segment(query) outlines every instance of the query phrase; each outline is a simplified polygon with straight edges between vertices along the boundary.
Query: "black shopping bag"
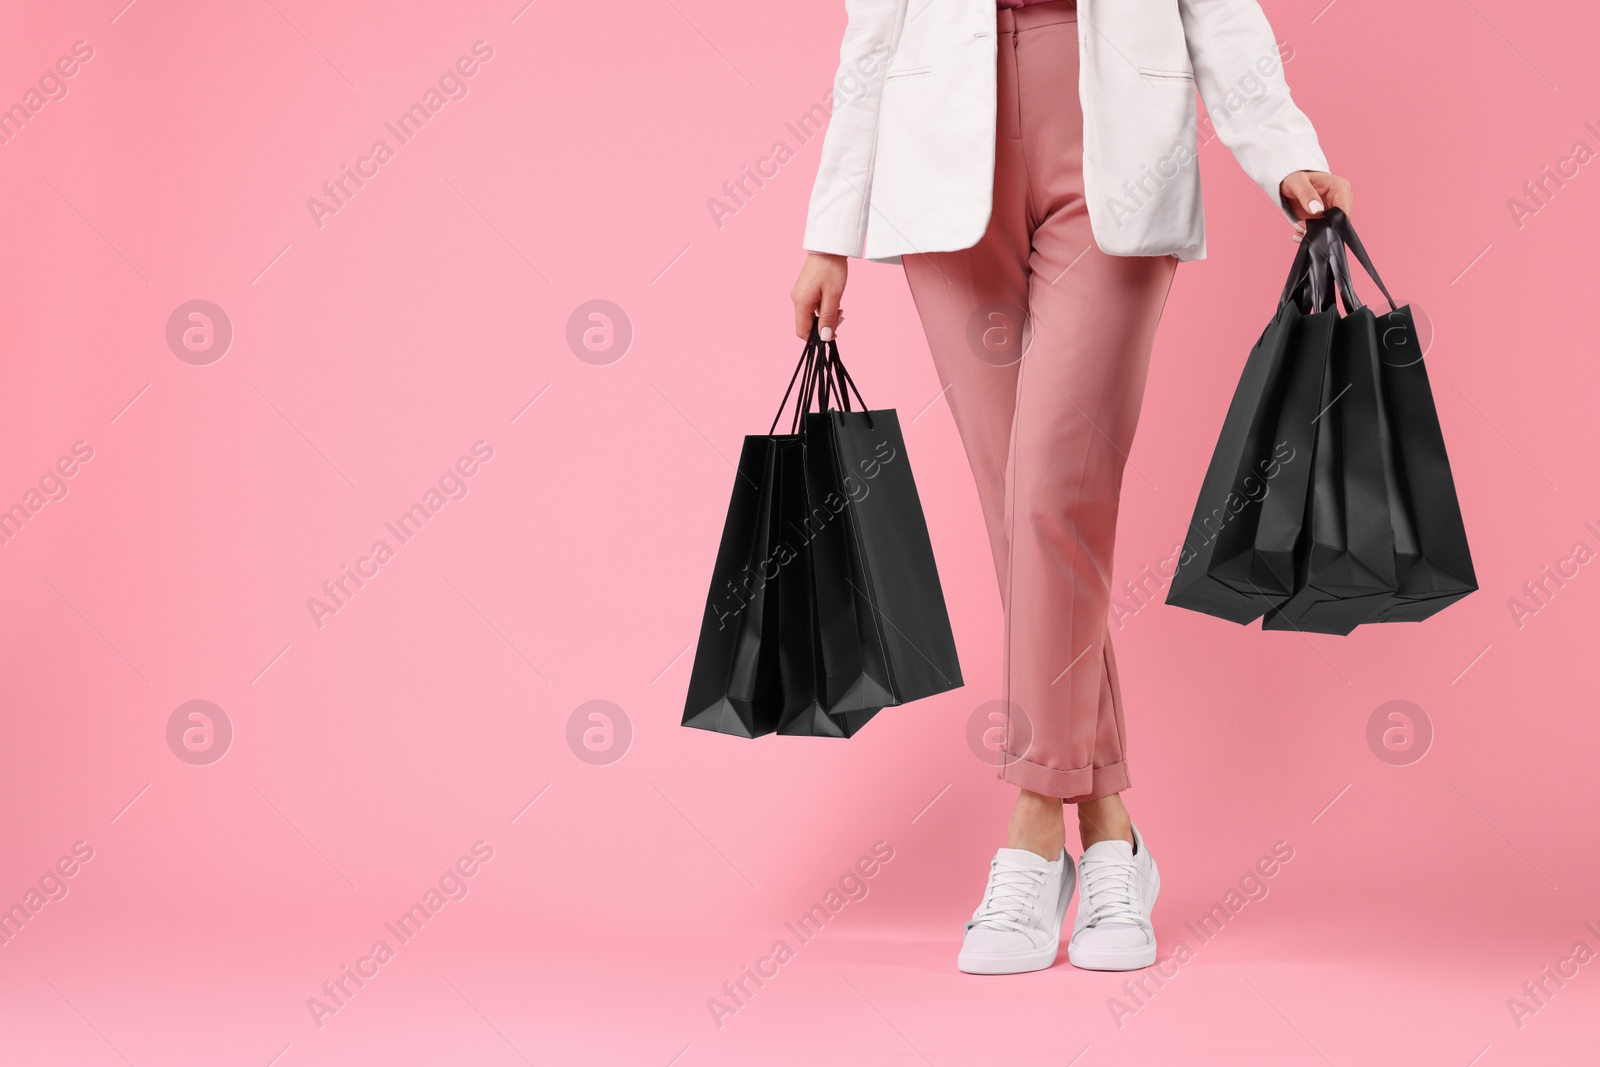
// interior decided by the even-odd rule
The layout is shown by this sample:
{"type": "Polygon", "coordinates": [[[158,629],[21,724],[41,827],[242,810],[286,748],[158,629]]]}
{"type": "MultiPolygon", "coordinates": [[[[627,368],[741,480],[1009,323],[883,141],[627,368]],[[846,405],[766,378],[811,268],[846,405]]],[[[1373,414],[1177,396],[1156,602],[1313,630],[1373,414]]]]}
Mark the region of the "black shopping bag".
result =
{"type": "Polygon", "coordinates": [[[1179,563],[1192,568],[1181,591],[1176,579],[1168,602],[1244,623],[1252,619],[1245,606],[1217,591],[1219,586],[1256,598],[1248,607],[1267,607],[1262,628],[1346,634],[1363,622],[1419,621],[1477,588],[1450,468],[1409,307],[1396,307],[1344,213],[1332,209],[1323,220],[1311,220],[1269,336],[1285,317],[1292,323],[1276,390],[1251,385],[1248,364],[1195,513],[1198,524],[1217,493],[1217,465],[1236,470],[1240,461],[1266,462],[1261,438],[1241,446],[1238,425],[1269,425],[1303,462],[1293,478],[1279,480],[1264,493],[1248,552],[1225,552],[1215,544],[1179,563]],[[1389,302],[1390,312],[1379,316],[1360,303],[1350,279],[1345,250],[1353,253],[1389,302]]]}
{"type": "Polygon", "coordinates": [[[775,731],[783,704],[775,614],[769,624],[767,608],[776,591],[771,579],[779,574],[776,531],[781,437],[752,435],[745,438],[707,600],[681,725],[750,738],[775,731]]]}
{"type": "MultiPolygon", "coordinates": [[[[824,466],[807,460],[813,455],[805,433],[791,438],[799,447],[786,447],[781,464],[782,488],[780,508],[782,536],[795,544],[795,557],[780,571],[778,601],[780,661],[785,665],[784,703],[776,731],[784,735],[849,737],[894,699],[886,684],[885,651],[869,630],[864,636],[853,590],[852,558],[842,513],[848,502],[824,466]]],[[[826,410],[832,398],[832,375],[819,356],[826,355],[815,335],[808,347],[806,368],[795,415],[795,427],[802,427],[814,398],[819,410],[826,410]]]]}
{"type": "Polygon", "coordinates": [[[853,410],[846,389],[861,397],[839,358],[836,342],[821,343],[815,328],[768,435],[747,437],[697,647],[682,725],[749,737],[764,733],[850,737],[881,709],[961,686],[961,674],[927,531],[895,411],[853,410]],[[791,434],[772,434],[791,394],[798,396],[791,434]]]}
{"type": "MultiPolygon", "coordinates": [[[[821,343],[814,333],[805,348],[767,434],[746,436],[704,615],[682,725],[749,738],[772,732],[845,734],[843,728],[828,721],[819,693],[819,674],[823,668],[809,552],[804,534],[808,501],[804,439],[799,431],[812,399],[825,403],[821,376],[821,343]],[[775,433],[791,395],[797,397],[789,434],[775,433]],[[811,730],[803,725],[823,716],[811,730]]],[[[851,731],[878,709],[860,710],[847,725],[851,731]]]]}
{"type": "Polygon", "coordinates": [[[1296,589],[1297,553],[1305,531],[1309,495],[1313,482],[1318,416],[1328,378],[1336,315],[1320,308],[1300,320],[1288,353],[1284,387],[1275,411],[1274,451],[1290,459],[1280,463],[1277,477],[1264,487],[1252,545],[1234,558],[1213,564],[1212,574],[1242,594],[1254,596],[1258,604],[1278,604],[1296,589]]]}
{"type": "Polygon", "coordinates": [[[851,683],[867,671],[885,677],[884,651],[874,643],[861,645],[844,520],[823,521],[842,506],[836,499],[813,504],[808,483],[815,481],[823,493],[835,480],[827,473],[817,479],[808,475],[804,435],[800,431],[812,403],[825,410],[831,395],[829,378],[824,376],[822,341],[813,332],[767,434],[746,436],[701,628],[683,719],[684,726],[747,737],[770,733],[849,737],[891,698],[886,688],[851,683]],[[789,434],[774,433],[791,396],[797,398],[789,434]],[[814,548],[820,536],[826,549],[814,560],[814,548]]]}
{"type": "Polygon", "coordinates": [[[1384,417],[1376,315],[1361,303],[1350,284],[1343,248],[1330,225],[1318,222],[1307,237],[1329,252],[1314,268],[1327,273],[1324,292],[1331,305],[1333,289],[1341,295],[1346,314],[1337,320],[1317,414],[1311,490],[1304,538],[1299,550],[1294,594],[1263,618],[1263,629],[1294,630],[1344,635],[1372,616],[1396,588],[1395,542],[1391,508],[1395,501],[1390,458],[1384,453],[1387,421],[1384,417]]]}
{"type": "Polygon", "coordinates": [[[779,447],[778,535],[796,548],[791,557],[780,567],[776,581],[776,598],[768,602],[769,619],[775,620],[781,704],[776,730],[779,734],[848,737],[882,707],[882,702],[844,715],[830,714],[825,685],[826,671],[824,632],[847,649],[855,636],[853,618],[848,632],[840,634],[838,625],[828,625],[818,609],[816,574],[811,551],[802,539],[809,511],[803,435],[794,435],[782,440],[779,447]]]}
{"type": "Polygon", "coordinates": [[[1322,273],[1313,269],[1312,246],[1302,241],[1283,290],[1278,309],[1249,353],[1201,487],[1166,602],[1247,625],[1293,593],[1293,571],[1276,551],[1289,525],[1299,523],[1309,482],[1313,407],[1306,411],[1308,394],[1314,404],[1332,335],[1332,317],[1315,309],[1324,297],[1322,273]],[[1276,495],[1265,539],[1257,549],[1265,504],[1276,495]],[[1282,420],[1286,395],[1301,418],[1282,420]]]}
{"type": "Polygon", "coordinates": [[[1390,515],[1398,586],[1391,595],[1381,600],[1369,622],[1421,621],[1478,589],[1454,480],[1411,308],[1395,305],[1347,216],[1337,210],[1329,212],[1328,224],[1382,292],[1391,310],[1377,317],[1378,365],[1382,396],[1383,433],[1380,439],[1389,469],[1390,515]]]}
{"type": "Polygon", "coordinates": [[[842,503],[828,537],[813,541],[816,589],[839,589],[833,582],[843,579],[849,587],[860,660],[839,671],[828,662],[830,712],[847,715],[858,706],[898,705],[957,688],[964,684],[926,523],[896,412],[892,409],[868,410],[839,356],[837,342],[828,341],[822,356],[825,381],[842,406],[804,416],[808,484],[814,488],[813,499],[842,503]],[[861,410],[852,409],[850,393],[861,403],[861,410]]]}
{"type": "Polygon", "coordinates": [[[770,733],[803,718],[817,702],[819,657],[809,557],[803,537],[797,538],[808,506],[801,422],[814,395],[819,399],[819,339],[814,335],[805,348],[767,434],[746,436],[701,628],[683,720],[685,726],[748,737],[770,733]],[[791,395],[797,397],[789,434],[775,433],[791,395]]]}
{"type": "Polygon", "coordinates": [[[1401,307],[1381,317],[1380,337],[1383,341],[1380,371],[1390,422],[1387,435],[1393,453],[1396,500],[1393,511],[1398,589],[1374,616],[1380,622],[1420,621],[1478,589],[1459,503],[1428,376],[1416,343],[1417,333],[1409,307],[1401,307]]]}

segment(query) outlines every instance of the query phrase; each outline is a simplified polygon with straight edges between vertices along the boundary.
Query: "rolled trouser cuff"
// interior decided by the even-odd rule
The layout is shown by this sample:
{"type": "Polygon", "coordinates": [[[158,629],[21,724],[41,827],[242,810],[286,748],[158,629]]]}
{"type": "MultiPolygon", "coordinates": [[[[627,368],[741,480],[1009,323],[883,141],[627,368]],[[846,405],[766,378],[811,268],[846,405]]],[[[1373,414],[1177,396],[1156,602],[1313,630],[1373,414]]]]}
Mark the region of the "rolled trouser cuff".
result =
{"type": "Polygon", "coordinates": [[[999,770],[999,777],[1015,786],[1041,795],[1061,797],[1065,803],[1079,803],[1119,793],[1130,786],[1127,760],[1104,766],[1064,769],[1052,767],[1008,755],[999,770]]]}

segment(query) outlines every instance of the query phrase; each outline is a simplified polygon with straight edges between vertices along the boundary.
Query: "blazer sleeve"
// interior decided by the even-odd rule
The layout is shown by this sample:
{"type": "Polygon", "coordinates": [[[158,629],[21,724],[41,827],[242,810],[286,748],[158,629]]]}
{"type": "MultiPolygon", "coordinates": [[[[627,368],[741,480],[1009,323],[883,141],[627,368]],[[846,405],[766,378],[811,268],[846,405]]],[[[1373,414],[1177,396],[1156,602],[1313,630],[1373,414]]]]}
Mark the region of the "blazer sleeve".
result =
{"type": "Polygon", "coordinates": [[[1232,153],[1241,167],[1290,220],[1297,218],[1278,192],[1283,177],[1300,170],[1327,171],[1327,163],[1310,120],[1292,101],[1275,36],[1257,0],[1179,0],[1181,17],[1197,86],[1218,136],[1232,153]]]}
{"type": "Polygon", "coordinates": [[[902,22],[907,0],[846,0],[847,23],[834,82],[831,115],[810,200],[803,244],[808,251],[860,257],[864,248],[877,128],[885,75],[902,22]]]}

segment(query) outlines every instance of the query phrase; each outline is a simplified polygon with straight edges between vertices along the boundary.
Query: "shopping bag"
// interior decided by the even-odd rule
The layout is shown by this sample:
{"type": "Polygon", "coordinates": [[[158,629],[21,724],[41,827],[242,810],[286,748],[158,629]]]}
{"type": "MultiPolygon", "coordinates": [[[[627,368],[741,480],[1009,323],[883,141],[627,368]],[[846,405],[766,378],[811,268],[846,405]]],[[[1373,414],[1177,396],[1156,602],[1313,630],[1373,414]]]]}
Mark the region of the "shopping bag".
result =
{"type": "Polygon", "coordinates": [[[1314,269],[1332,274],[1324,291],[1331,303],[1333,290],[1339,292],[1346,313],[1334,323],[1333,341],[1318,401],[1310,496],[1302,542],[1299,546],[1293,595],[1264,616],[1263,629],[1295,630],[1343,635],[1368,619],[1396,589],[1395,542],[1391,514],[1393,491],[1389,459],[1383,454],[1385,429],[1376,316],[1354,294],[1342,245],[1330,225],[1318,222],[1308,236],[1331,251],[1314,269]]]}
{"type": "Polygon", "coordinates": [[[780,437],[750,435],[744,440],[702,622],[681,725],[750,738],[776,730],[783,702],[776,625],[768,625],[767,601],[777,592],[772,583],[781,554],[776,532],[780,437]]]}
{"type": "Polygon", "coordinates": [[[1296,589],[1297,552],[1302,542],[1313,476],[1319,410],[1330,370],[1330,356],[1337,316],[1323,309],[1300,319],[1286,357],[1285,384],[1275,409],[1276,423],[1272,448],[1290,461],[1280,463],[1276,478],[1264,487],[1252,543],[1245,551],[1213,565],[1212,574],[1242,594],[1256,596],[1256,604],[1278,604],[1296,589]]]}
{"type": "Polygon", "coordinates": [[[823,343],[814,330],[767,435],[747,436],[702,625],[682,725],[749,737],[766,734],[850,737],[885,706],[901,704],[962,685],[960,668],[921,506],[894,410],[866,410],[839,356],[836,342],[823,343]],[[789,434],[774,434],[791,395],[797,398],[789,434]]]}
{"type": "Polygon", "coordinates": [[[1247,625],[1293,592],[1292,573],[1281,556],[1281,540],[1303,512],[1311,458],[1309,412],[1305,411],[1307,395],[1316,398],[1332,332],[1332,318],[1316,308],[1325,299],[1322,273],[1314,268],[1312,244],[1302,241],[1285,284],[1277,310],[1249,353],[1204,477],[1166,602],[1247,625]],[[1267,534],[1257,550],[1266,502],[1273,501],[1267,534]],[[1302,419],[1281,419],[1287,395],[1302,419]]]}
{"type": "Polygon", "coordinates": [[[1246,624],[1264,611],[1263,628],[1346,635],[1363,622],[1420,621],[1477,588],[1461,512],[1410,309],[1396,306],[1345,214],[1331,209],[1324,219],[1310,220],[1276,316],[1248,361],[1205,482],[1168,602],[1246,624]],[[1218,498],[1243,515],[1242,499],[1229,490],[1228,473],[1266,460],[1264,425],[1271,425],[1283,473],[1263,488],[1254,522],[1246,517],[1192,549],[1193,531],[1207,521],[1218,527],[1218,498]],[[1346,252],[1353,253],[1390,304],[1381,315],[1362,305],[1350,278],[1346,252]],[[1274,384],[1259,367],[1277,371],[1274,384]]]}
{"type": "MultiPolygon", "coordinates": [[[[794,560],[780,570],[778,599],[780,661],[785,665],[785,697],[776,732],[783,735],[849,737],[894,698],[882,680],[887,674],[884,651],[872,632],[863,634],[852,588],[852,561],[843,520],[838,515],[849,502],[843,494],[832,491],[834,479],[807,459],[811,454],[804,432],[792,437],[799,447],[786,447],[781,462],[782,491],[780,507],[782,535],[796,546],[794,560]]],[[[818,359],[808,366],[795,413],[795,428],[802,426],[813,402],[823,411],[832,400],[833,375],[818,359]]],[[[822,353],[822,342],[814,335],[808,350],[813,358],[822,353]]]]}
{"type": "Polygon", "coordinates": [[[839,579],[847,584],[856,625],[858,661],[839,671],[824,649],[832,711],[836,716],[874,705],[899,705],[960,687],[964,684],[923,510],[896,412],[892,409],[869,410],[840,358],[836,341],[828,341],[821,356],[826,390],[841,406],[807,414],[804,419],[807,477],[814,503],[820,500],[840,505],[827,537],[812,542],[815,588],[837,591],[839,579]],[[852,407],[851,393],[861,408],[852,407]]]}
{"type": "MultiPolygon", "coordinates": [[[[856,721],[844,725],[830,718],[822,680],[825,672],[821,628],[824,623],[817,609],[811,551],[797,536],[803,532],[809,508],[806,481],[804,437],[797,434],[779,441],[777,511],[779,536],[789,543],[797,543],[793,555],[778,569],[775,600],[769,601],[768,614],[775,621],[781,696],[777,733],[795,735],[848,736],[845,727],[857,728],[878,709],[872,708],[856,721]]],[[[853,624],[847,638],[854,640],[853,624]]]]}
{"type": "Polygon", "coordinates": [[[1336,210],[1328,212],[1328,225],[1381,291],[1391,310],[1376,318],[1383,423],[1380,443],[1389,474],[1390,518],[1397,583],[1393,593],[1381,599],[1370,622],[1421,621],[1478,589],[1457,492],[1411,308],[1395,305],[1347,216],[1336,210]]]}

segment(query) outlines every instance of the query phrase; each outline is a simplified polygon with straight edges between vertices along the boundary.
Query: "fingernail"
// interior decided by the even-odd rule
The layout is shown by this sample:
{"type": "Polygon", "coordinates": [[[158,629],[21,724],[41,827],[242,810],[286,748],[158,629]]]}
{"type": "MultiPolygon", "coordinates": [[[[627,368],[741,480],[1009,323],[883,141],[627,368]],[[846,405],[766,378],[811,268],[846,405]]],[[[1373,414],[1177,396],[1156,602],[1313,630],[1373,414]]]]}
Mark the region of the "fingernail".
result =
{"type": "Polygon", "coordinates": [[[825,341],[830,341],[834,339],[834,330],[830,327],[821,327],[819,333],[820,338],[825,341]]]}
{"type": "Polygon", "coordinates": [[[1301,242],[1303,239],[1303,235],[1299,233],[1295,233],[1292,237],[1292,240],[1297,243],[1301,242]]]}
{"type": "Polygon", "coordinates": [[[1319,199],[1312,199],[1308,205],[1308,210],[1313,213],[1321,213],[1323,210],[1323,206],[1319,199]]]}

